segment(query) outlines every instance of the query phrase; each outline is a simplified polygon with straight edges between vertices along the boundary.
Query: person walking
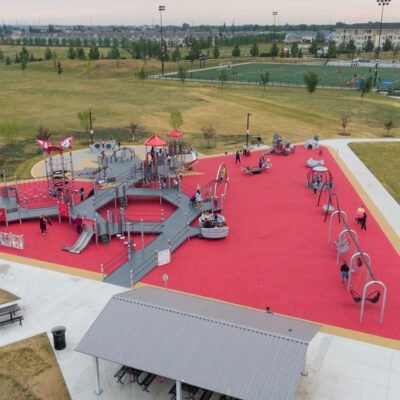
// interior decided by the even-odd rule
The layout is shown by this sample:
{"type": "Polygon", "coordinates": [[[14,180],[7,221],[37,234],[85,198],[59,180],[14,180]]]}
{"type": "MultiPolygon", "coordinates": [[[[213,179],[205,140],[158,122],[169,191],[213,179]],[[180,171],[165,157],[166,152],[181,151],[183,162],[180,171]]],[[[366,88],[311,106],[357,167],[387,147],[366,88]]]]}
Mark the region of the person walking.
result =
{"type": "Polygon", "coordinates": [[[240,156],[240,152],[238,151],[237,150],[236,155],[235,163],[239,163],[237,162],[241,163],[240,156]]]}
{"type": "Polygon", "coordinates": [[[344,263],[342,265],[340,271],[341,269],[342,280],[342,284],[344,284],[345,278],[348,279],[349,272],[349,268],[346,261],[344,261],[344,263]]]}
{"type": "Polygon", "coordinates": [[[78,236],[80,233],[82,228],[83,220],[81,216],[79,214],[74,220],[74,222],[78,236]]]}
{"type": "Polygon", "coordinates": [[[367,215],[365,211],[364,211],[361,221],[361,230],[364,230],[362,229],[366,230],[366,223],[367,215]]]}
{"type": "Polygon", "coordinates": [[[83,201],[84,199],[84,189],[85,188],[81,187],[79,192],[80,194],[80,201],[83,201]]]}

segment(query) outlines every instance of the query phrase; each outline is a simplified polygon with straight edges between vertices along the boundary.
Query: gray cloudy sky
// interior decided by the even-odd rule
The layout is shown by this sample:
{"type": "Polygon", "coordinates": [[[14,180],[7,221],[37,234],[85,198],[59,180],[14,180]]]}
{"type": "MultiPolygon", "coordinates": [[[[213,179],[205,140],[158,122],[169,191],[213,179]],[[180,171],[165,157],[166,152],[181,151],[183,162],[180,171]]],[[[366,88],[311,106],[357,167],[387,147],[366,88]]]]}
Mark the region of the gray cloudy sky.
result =
{"type": "MultiPolygon", "coordinates": [[[[165,24],[181,24],[185,22],[196,25],[203,24],[221,24],[225,22],[230,26],[233,22],[237,25],[248,23],[269,24],[273,23],[272,11],[279,11],[277,23],[334,23],[338,21],[343,21],[347,23],[375,21],[380,20],[380,10],[375,0],[220,0],[119,0],[70,0],[66,1],[48,0],[0,0],[0,15],[6,24],[40,24],[56,23],[65,24],[97,24],[101,25],[112,24],[136,25],[158,23],[159,19],[158,8],[159,3],[165,5],[167,9],[163,16],[165,24]]],[[[400,22],[400,0],[392,0],[391,4],[385,8],[384,22],[400,22]]]]}

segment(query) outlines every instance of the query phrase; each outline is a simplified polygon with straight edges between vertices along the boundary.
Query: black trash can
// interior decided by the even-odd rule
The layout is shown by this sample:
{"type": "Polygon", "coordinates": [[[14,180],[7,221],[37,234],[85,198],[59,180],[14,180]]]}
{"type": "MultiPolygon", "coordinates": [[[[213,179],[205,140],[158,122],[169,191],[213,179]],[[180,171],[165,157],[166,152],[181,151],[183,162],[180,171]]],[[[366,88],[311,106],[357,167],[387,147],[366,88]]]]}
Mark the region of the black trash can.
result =
{"type": "Polygon", "coordinates": [[[58,327],[54,327],[51,331],[53,335],[54,345],[55,350],[61,350],[65,349],[66,345],[65,333],[66,329],[65,327],[61,326],[56,326],[58,327]]]}

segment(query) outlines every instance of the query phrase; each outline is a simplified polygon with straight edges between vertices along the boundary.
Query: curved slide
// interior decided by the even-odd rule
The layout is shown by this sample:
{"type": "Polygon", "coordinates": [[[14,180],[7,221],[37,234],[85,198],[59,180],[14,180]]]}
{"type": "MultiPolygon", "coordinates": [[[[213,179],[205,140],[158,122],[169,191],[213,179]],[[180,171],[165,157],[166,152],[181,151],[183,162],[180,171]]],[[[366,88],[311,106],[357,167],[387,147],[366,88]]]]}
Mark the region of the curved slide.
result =
{"type": "Polygon", "coordinates": [[[78,254],[82,252],[84,250],[91,239],[93,237],[94,233],[92,226],[86,224],[83,230],[75,244],[71,247],[63,247],[62,250],[69,251],[69,252],[78,254]]]}
{"type": "Polygon", "coordinates": [[[191,169],[197,161],[198,157],[198,153],[196,151],[192,150],[190,152],[192,156],[192,160],[191,161],[184,164],[183,167],[187,170],[191,169]]]}

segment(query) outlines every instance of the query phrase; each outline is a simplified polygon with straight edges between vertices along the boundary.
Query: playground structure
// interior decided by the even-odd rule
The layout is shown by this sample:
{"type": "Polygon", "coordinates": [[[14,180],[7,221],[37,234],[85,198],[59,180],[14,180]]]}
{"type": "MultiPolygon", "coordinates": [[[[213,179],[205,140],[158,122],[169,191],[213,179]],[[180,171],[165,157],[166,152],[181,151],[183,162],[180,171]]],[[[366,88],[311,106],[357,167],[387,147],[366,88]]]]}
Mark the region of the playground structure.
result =
{"type": "Polygon", "coordinates": [[[242,171],[247,175],[251,175],[258,174],[264,171],[266,171],[272,167],[272,163],[270,162],[270,158],[265,159],[263,155],[259,158],[259,162],[258,166],[252,167],[246,166],[241,168],[242,171]]]}
{"type": "Polygon", "coordinates": [[[305,142],[304,147],[304,148],[309,149],[318,149],[319,147],[319,136],[317,135],[315,135],[313,139],[310,139],[305,142]]]}
{"type": "Polygon", "coordinates": [[[264,155],[275,154],[279,155],[280,154],[287,156],[291,153],[295,153],[295,145],[291,145],[291,141],[287,140],[283,140],[279,134],[275,133],[273,136],[273,140],[272,147],[268,150],[267,151],[262,153],[264,155]]]}
{"type": "Polygon", "coordinates": [[[313,168],[319,166],[324,166],[324,161],[323,159],[319,160],[314,160],[313,158],[309,158],[306,162],[306,166],[310,168],[313,168]]]}
{"type": "Polygon", "coordinates": [[[363,316],[366,302],[377,303],[381,296],[380,290],[375,290],[367,295],[367,289],[373,285],[379,285],[383,290],[380,320],[381,325],[383,322],[384,313],[386,302],[387,288],[383,282],[377,280],[371,268],[371,257],[366,253],[362,251],[358,242],[358,236],[356,232],[350,228],[347,222],[347,214],[340,209],[338,195],[334,184],[332,175],[326,167],[315,167],[307,173],[307,183],[306,187],[311,188],[310,183],[312,183],[317,176],[320,181],[320,192],[317,204],[317,208],[320,206],[322,196],[325,190],[328,201],[321,206],[325,212],[324,223],[331,212],[330,218],[328,244],[331,244],[333,217],[337,214],[338,218],[338,222],[344,224],[344,229],[338,234],[338,240],[334,242],[337,254],[336,261],[336,265],[339,265],[340,256],[348,253],[353,245],[353,253],[351,256],[348,277],[347,289],[356,303],[361,302],[360,319],[360,324],[363,320],[363,316]],[[353,267],[356,256],[361,258],[367,270],[366,277],[366,281],[363,287],[362,296],[354,289],[350,290],[351,284],[351,277],[353,272],[353,267]]]}
{"type": "Polygon", "coordinates": [[[21,183],[16,180],[14,185],[8,184],[5,176],[0,199],[5,224],[15,221],[37,218],[43,214],[49,217],[68,218],[70,223],[79,216],[83,217],[83,229],[74,246],[61,248],[66,251],[77,254],[82,253],[93,237],[98,245],[100,240],[105,246],[115,237],[123,238],[126,249],[100,266],[104,281],[129,287],[142,278],[168,256],[184,242],[192,237],[202,235],[201,229],[189,225],[203,213],[209,211],[213,213],[222,210],[228,184],[227,167],[223,164],[219,167],[216,178],[202,188],[204,198],[202,208],[194,208],[191,203],[191,195],[196,190],[184,186],[181,181],[181,171],[191,168],[197,161],[197,153],[180,142],[171,141],[173,145],[166,149],[163,140],[155,135],[146,142],[152,149],[154,145],[164,148],[158,152],[146,151],[146,159],[142,161],[131,151],[126,148],[115,149],[115,142],[96,143],[89,149],[97,156],[98,168],[86,168],[78,174],[74,174],[71,153],[70,170],[65,169],[62,146],[43,145],[46,176],[21,183]],[[166,219],[161,208],[161,221],[144,221],[145,217],[124,215],[130,198],[158,198],[161,206],[166,201],[166,207],[175,206],[174,212],[166,219]],[[81,202],[79,191],[75,187],[76,176],[92,180],[92,188],[81,202]],[[141,234],[142,245],[140,250],[135,251],[134,234],[141,234]],[[143,238],[146,233],[158,236],[145,247],[143,238]],[[119,211],[110,211],[105,207],[112,202],[116,208],[120,205],[119,211]],[[58,166],[51,152],[59,152],[58,166]],[[192,159],[188,159],[188,155],[192,155],[192,159]]]}

